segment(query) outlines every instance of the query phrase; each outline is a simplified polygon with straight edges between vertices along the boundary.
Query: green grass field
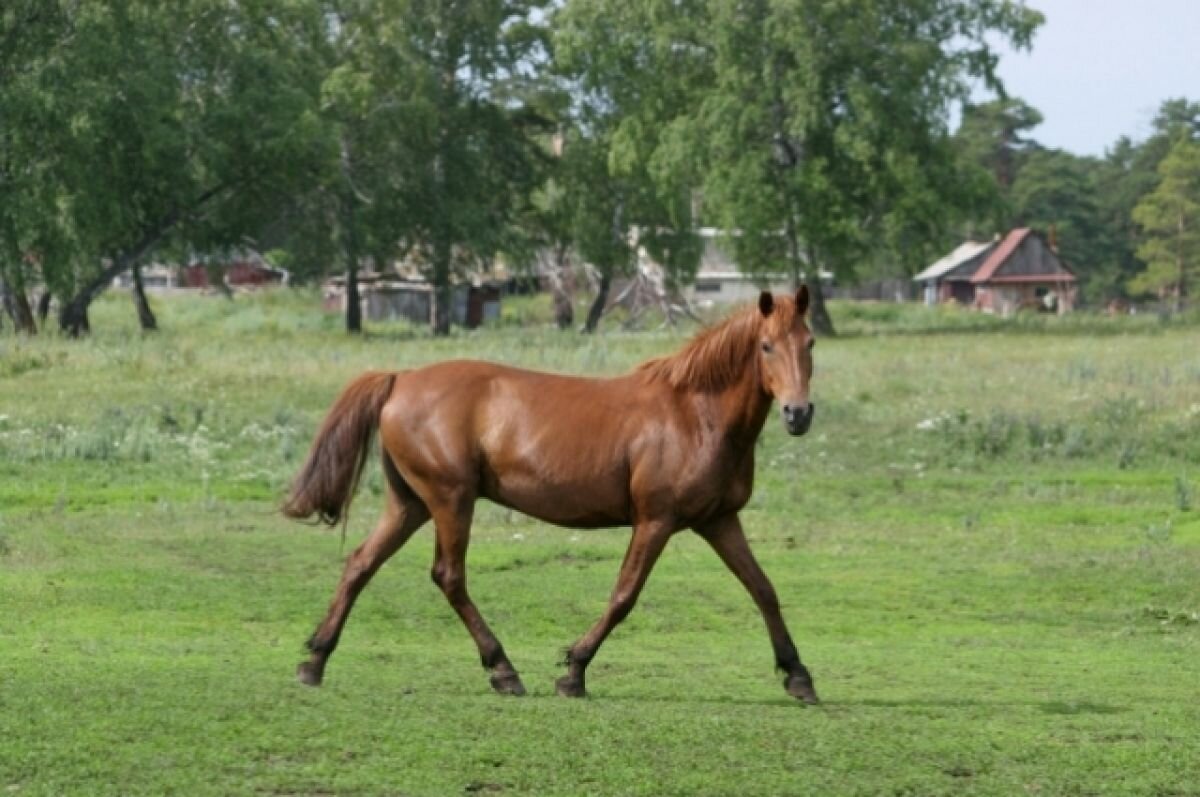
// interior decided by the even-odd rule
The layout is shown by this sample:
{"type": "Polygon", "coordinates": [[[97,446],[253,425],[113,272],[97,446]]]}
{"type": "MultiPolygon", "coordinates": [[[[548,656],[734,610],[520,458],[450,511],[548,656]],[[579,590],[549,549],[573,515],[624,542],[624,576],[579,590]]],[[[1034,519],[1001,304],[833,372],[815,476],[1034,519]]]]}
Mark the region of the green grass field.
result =
{"type": "Polygon", "coordinates": [[[761,444],[757,490],[742,518],[825,703],[808,709],[785,696],[755,607],[705,545],[685,532],[669,545],[632,616],[612,636],[589,671],[589,699],[575,702],[553,695],[561,653],[603,610],[629,532],[559,530],[481,503],[470,556],[471,592],[520,670],[530,694],[521,700],[493,695],[469,637],[428,576],[433,544],[426,528],[386,566],[362,596],[320,690],[297,685],[292,672],[340,574],[342,557],[368,530],[380,503],[377,467],[364,479],[343,551],[338,532],[283,521],[273,510],[341,384],[365,368],[398,368],[463,355],[569,372],[612,374],[679,345],[692,330],[606,333],[589,339],[544,328],[540,303],[510,301],[503,325],[436,341],[405,325],[375,326],[365,339],[348,339],[307,293],[251,297],[157,300],[163,332],[138,336],[127,297],[109,296],[93,312],[94,337],[85,341],[0,339],[0,794],[622,795],[1063,794],[1200,795],[1200,325],[1151,317],[996,320],[922,308],[834,304],[845,336],[817,346],[814,431],[797,441],[772,418],[761,444]]]}

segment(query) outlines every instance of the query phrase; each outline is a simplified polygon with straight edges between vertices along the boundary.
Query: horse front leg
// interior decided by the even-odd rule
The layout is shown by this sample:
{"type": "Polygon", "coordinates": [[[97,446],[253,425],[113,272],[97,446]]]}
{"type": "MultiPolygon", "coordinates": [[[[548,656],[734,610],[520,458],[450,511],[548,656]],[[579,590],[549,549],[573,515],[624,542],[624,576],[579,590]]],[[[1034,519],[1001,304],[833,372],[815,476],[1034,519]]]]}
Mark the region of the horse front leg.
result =
{"type": "Polygon", "coordinates": [[[650,572],[674,530],[670,524],[662,521],[640,523],[636,525],[607,608],[595,625],[568,650],[566,656],[567,674],[556,681],[556,690],[560,696],[581,697],[586,696],[585,671],[600,646],[609,634],[632,610],[650,572]]]}
{"type": "Polygon", "coordinates": [[[819,703],[810,674],[802,662],[781,614],[778,598],[771,583],[757,562],[749,546],[738,516],[732,514],[696,527],[696,531],[710,544],[721,559],[745,587],[762,613],[773,647],[777,668],[785,672],[784,686],[788,694],[808,704],[819,703]]]}

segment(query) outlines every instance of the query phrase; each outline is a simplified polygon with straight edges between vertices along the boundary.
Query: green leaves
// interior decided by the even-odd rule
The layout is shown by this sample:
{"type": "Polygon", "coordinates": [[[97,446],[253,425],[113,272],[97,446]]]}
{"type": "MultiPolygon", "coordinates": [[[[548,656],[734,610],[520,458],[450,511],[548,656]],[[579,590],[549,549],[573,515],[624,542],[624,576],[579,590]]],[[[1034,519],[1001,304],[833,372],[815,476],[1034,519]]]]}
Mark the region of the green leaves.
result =
{"type": "Polygon", "coordinates": [[[1137,251],[1148,267],[1130,283],[1133,290],[1156,294],[1161,298],[1171,298],[1177,310],[1184,295],[1194,290],[1194,281],[1200,278],[1200,142],[1181,136],[1158,167],[1161,181],[1156,189],[1144,197],[1134,209],[1133,218],[1142,227],[1145,237],[1137,251]]]}

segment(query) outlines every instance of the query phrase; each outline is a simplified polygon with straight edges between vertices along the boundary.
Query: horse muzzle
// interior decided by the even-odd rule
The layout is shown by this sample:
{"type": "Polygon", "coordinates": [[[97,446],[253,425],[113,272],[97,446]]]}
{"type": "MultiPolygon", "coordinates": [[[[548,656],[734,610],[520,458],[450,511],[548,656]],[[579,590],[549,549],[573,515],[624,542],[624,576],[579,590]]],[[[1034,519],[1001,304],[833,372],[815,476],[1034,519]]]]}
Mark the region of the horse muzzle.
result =
{"type": "Polygon", "coordinates": [[[801,436],[808,432],[812,422],[815,410],[815,406],[811,401],[803,405],[783,405],[782,414],[785,426],[789,434],[793,436],[801,436]]]}

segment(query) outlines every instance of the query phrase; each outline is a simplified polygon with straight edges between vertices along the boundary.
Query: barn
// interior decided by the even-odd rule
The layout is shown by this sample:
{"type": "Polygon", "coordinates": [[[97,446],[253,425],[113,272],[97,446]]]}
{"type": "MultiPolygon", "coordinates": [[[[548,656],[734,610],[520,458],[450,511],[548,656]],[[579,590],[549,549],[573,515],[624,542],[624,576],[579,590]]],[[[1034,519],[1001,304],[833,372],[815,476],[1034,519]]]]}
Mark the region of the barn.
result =
{"type": "Polygon", "coordinates": [[[1020,309],[1034,309],[1061,314],[1073,310],[1077,288],[1077,278],[1042,235],[1029,228],[1018,228],[991,242],[968,241],[912,278],[923,286],[925,303],[930,305],[952,301],[986,312],[1008,315],[1020,309]]]}

